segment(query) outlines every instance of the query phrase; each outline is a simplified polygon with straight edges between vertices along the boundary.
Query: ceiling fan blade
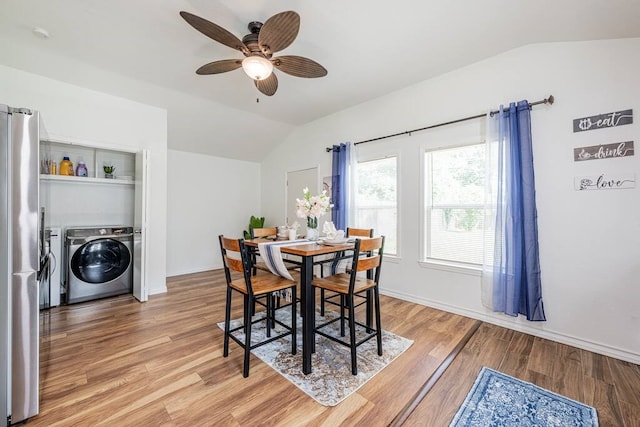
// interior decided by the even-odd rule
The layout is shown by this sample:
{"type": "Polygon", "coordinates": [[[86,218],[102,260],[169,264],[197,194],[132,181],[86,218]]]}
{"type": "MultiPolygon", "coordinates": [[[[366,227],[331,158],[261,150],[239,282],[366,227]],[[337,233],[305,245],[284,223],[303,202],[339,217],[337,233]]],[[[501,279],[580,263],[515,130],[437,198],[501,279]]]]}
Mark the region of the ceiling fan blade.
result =
{"type": "Polygon", "coordinates": [[[274,95],[277,89],[278,85],[278,81],[276,76],[273,72],[269,77],[263,80],[254,80],[255,85],[258,90],[265,95],[270,96],[274,95]]]}
{"type": "Polygon", "coordinates": [[[320,64],[310,59],[304,57],[289,55],[281,56],[272,59],[273,65],[279,69],[279,70],[291,75],[298,77],[309,78],[315,78],[322,77],[327,75],[327,70],[320,64]]]}
{"type": "Polygon", "coordinates": [[[208,37],[220,43],[237,50],[241,51],[246,54],[248,51],[247,47],[243,43],[243,42],[230,32],[214,23],[185,11],[181,11],[180,14],[184,20],[197,30],[208,37]]]}
{"type": "Polygon", "coordinates": [[[234,70],[242,66],[242,60],[236,59],[229,59],[225,60],[221,60],[212,62],[204,65],[197,69],[196,73],[200,75],[218,74],[234,70]]]}
{"type": "Polygon", "coordinates": [[[268,19],[261,28],[258,37],[258,42],[262,52],[266,55],[270,55],[287,47],[294,41],[298,33],[300,25],[300,17],[295,11],[287,11],[275,15],[268,19]]]}

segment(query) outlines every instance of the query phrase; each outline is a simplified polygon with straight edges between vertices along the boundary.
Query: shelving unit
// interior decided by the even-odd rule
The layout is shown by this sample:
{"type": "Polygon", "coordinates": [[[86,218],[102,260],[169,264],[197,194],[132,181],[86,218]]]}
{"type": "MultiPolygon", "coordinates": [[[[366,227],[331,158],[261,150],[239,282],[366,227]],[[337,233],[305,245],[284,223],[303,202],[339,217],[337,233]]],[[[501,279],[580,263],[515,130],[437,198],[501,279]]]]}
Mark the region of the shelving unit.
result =
{"type": "MultiPolygon", "coordinates": [[[[40,145],[41,172],[39,176],[39,203],[46,213],[45,226],[50,227],[58,227],[62,230],[71,227],[100,226],[117,224],[131,226],[135,223],[136,183],[135,169],[136,153],[96,147],[58,140],[41,140],[40,145]],[[60,163],[66,155],[73,163],[75,173],[79,161],[83,161],[87,168],[88,176],[84,177],[53,174],[47,174],[43,167],[45,161],[56,161],[58,174],[60,163]],[[117,167],[113,178],[106,178],[102,165],[107,162],[117,167]]],[[[66,265],[64,260],[61,265],[66,265]]]]}
{"type": "Polygon", "coordinates": [[[40,179],[53,181],[95,183],[132,185],[135,177],[135,154],[131,153],[54,141],[42,140],[40,147],[40,162],[49,161],[56,162],[58,173],[60,163],[66,155],[74,164],[74,172],[80,160],[84,162],[88,170],[88,177],[83,177],[45,174],[42,166],[40,179]],[[115,166],[114,178],[104,178],[103,166],[107,164],[115,166]],[[117,177],[127,177],[127,179],[121,179],[117,177]]]}

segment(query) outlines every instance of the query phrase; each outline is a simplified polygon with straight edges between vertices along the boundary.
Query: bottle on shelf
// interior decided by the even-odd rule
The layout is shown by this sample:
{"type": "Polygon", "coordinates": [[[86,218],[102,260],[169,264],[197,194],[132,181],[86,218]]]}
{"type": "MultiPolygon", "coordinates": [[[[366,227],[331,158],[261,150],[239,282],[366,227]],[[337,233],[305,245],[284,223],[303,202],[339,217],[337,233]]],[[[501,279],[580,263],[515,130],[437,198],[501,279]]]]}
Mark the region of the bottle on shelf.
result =
{"type": "Polygon", "coordinates": [[[78,161],[78,165],[76,169],[76,176],[81,177],[87,177],[88,175],[88,171],[86,166],[84,162],[82,161],[78,161]]]}
{"type": "Polygon", "coordinates": [[[50,168],[50,174],[55,175],[57,174],[57,163],[55,161],[51,161],[50,168]]]}
{"type": "Polygon", "coordinates": [[[64,156],[62,161],[60,163],[60,169],[59,174],[62,175],[69,176],[73,176],[74,174],[73,164],[70,160],[68,156],[64,156]]]}

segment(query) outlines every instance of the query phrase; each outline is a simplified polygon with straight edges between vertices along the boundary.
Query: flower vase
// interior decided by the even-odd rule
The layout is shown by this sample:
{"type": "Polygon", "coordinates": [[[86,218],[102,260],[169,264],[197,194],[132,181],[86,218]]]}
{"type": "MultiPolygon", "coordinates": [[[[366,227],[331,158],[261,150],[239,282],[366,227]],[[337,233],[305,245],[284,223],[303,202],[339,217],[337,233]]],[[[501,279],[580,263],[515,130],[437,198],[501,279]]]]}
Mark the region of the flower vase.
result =
{"type": "Polygon", "coordinates": [[[315,241],[319,239],[318,223],[318,219],[315,217],[307,217],[307,230],[306,237],[308,240],[315,241]]]}
{"type": "Polygon", "coordinates": [[[309,240],[313,241],[317,241],[319,238],[319,232],[317,228],[307,228],[307,233],[306,238],[309,240]]]}

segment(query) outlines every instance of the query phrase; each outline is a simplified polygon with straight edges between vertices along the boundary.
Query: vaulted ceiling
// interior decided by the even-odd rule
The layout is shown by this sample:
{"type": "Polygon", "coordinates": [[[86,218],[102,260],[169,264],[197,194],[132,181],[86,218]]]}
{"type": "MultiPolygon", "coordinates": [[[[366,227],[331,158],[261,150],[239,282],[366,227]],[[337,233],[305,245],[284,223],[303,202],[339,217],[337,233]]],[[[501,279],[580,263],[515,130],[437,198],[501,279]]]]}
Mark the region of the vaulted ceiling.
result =
{"type": "Polygon", "coordinates": [[[398,0],[391,2],[364,0],[283,1],[197,0],[4,0],[0,17],[0,64],[168,109],[169,148],[253,161],[259,161],[295,127],[344,109],[497,54],[532,43],[640,37],[640,2],[627,0],[544,0],[528,1],[496,0],[474,1],[398,0]],[[252,81],[240,70],[216,75],[197,76],[194,71],[203,64],[220,59],[244,58],[241,53],[211,40],[187,24],[178,14],[183,9],[219,25],[240,38],[249,32],[246,25],[252,21],[264,21],[278,12],[294,9],[301,17],[300,31],[295,41],[279,54],[306,56],[323,65],[329,71],[326,77],[315,79],[300,78],[277,72],[280,87],[275,95],[269,98],[257,91],[252,81]],[[33,33],[34,28],[44,28],[51,37],[42,39],[33,33]]]}

